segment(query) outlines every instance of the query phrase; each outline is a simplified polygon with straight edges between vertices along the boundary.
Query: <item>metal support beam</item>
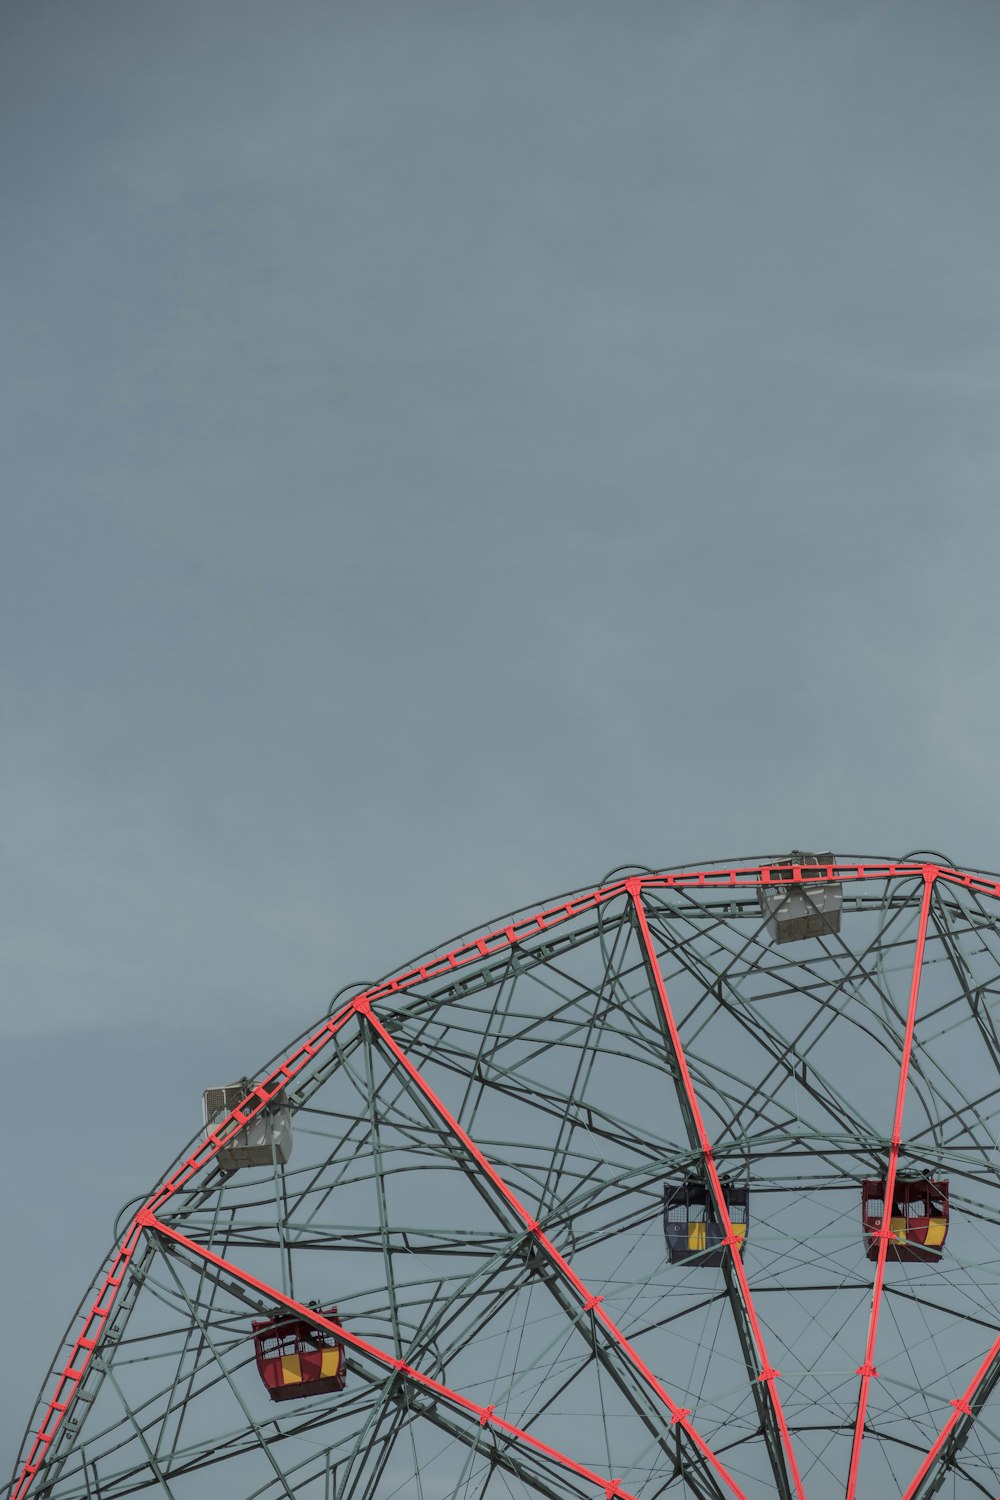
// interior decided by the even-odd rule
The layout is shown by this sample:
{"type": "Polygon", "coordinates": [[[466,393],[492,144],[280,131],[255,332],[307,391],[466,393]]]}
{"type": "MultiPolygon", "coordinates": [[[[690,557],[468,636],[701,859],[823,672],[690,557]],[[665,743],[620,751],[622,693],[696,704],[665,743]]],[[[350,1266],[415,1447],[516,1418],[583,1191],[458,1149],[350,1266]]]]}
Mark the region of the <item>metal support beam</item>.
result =
{"type": "Polygon", "coordinates": [[[707,1493],[699,1487],[699,1469],[704,1462],[712,1480],[708,1494],[723,1500],[726,1493],[746,1500],[742,1490],[695,1428],[690,1412],[676,1403],[601,1305],[602,1299],[587,1287],[475,1143],[423,1078],[421,1073],[373,1012],[370,1002],[361,998],[355,1006],[391,1056],[402,1066],[427,1104],[477,1169],[472,1179],[490,1204],[502,1206],[506,1222],[523,1226],[540,1253],[557,1273],[547,1284],[556,1294],[570,1292],[570,1297],[559,1296],[575,1322],[580,1323],[582,1313],[609,1336],[611,1347],[623,1357],[609,1361],[602,1341],[594,1337],[591,1348],[649,1427],[647,1403],[635,1404],[635,1387],[653,1393],[670,1415],[659,1431],[649,1428],[665,1444],[671,1427],[679,1427],[696,1455],[689,1481],[698,1494],[707,1493]],[[623,1381],[625,1372],[633,1378],[623,1381]]]}
{"type": "Polygon", "coordinates": [[[939,1491],[961,1450],[971,1434],[977,1417],[1000,1381],[1000,1338],[998,1336],[962,1396],[951,1401],[952,1412],[901,1500],[928,1500],[939,1491]]]}
{"type": "MultiPolygon", "coordinates": [[[[416,1393],[443,1403],[457,1416],[524,1446],[562,1470],[584,1481],[591,1494],[602,1491],[608,1500],[639,1500],[616,1480],[604,1478],[566,1454],[496,1413],[495,1408],[481,1404],[427,1375],[328,1318],[316,1309],[298,1302],[249,1272],[193,1241],[172,1226],[159,1220],[151,1210],[143,1209],[137,1217],[137,1222],[145,1232],[166,1237],[196,1256],[200,1256],[303,1320],[334,1335],[363,1357],[385,1370],[395,1374],[416,1393]]],[[[733,1492],[742,1500],[747,1498],[734,1485],[733,1492]]]]}
{"type": "Polygon", "coordinates": [[[642,882],[630,879],[627,883],[652,990],[659,1002],[670,1064],[691,1149],[700,1153],[704,1173],[730,1253],[725,1269],[727,1286],[737,1332],[778,1492],[783,1500],[806,1500],[788,1428],[776,1386],[779,1373],[771,1367],[718,1171],[715,1164],[712,1145],[703,1120],[679,1032],[662,975],[642,900],[642,882]]]}
{"type": "Polygon", "coordinates": [[[860,1381],[846,1493],[846,1500],[855,1500],[870,1384],[877,1375],[874,1359],[888,1248],[892,1234],[889,1224],[896,1181],[902,1134],[903,1116],[908,1082],[923,959],[933,887],[938,872],[935,867],[926,867],[923,872],[924,884],[910,986],[910,990],[885,1185],[883,1220],[877,1234],[879,1245],[864,1359],[857,1371],[860,1381]]]}

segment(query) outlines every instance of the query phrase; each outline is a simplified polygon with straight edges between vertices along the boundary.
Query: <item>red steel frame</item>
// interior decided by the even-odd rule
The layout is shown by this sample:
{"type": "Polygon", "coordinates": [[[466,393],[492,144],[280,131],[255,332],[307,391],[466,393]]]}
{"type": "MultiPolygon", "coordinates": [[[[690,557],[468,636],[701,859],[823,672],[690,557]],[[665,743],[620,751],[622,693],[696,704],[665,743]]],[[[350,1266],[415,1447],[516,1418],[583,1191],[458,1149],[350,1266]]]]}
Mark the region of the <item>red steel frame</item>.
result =
{"type": "Polygon", "coordinates": [[[712,1144],[705,1127],[676,1022],[662,975],[641,897],[642,881],[637,878],[627,880],[626,885],[634,908],[642,942],[670,1038],[683,1089],[694,1124],[720,1222],[725,1232],[723,1243],[729,1247],[734,1270],[746,1310],[760,1370],[758,1378],[766,1386],[795,1492],[799,1500],[806,1500],[787,1422],[776,1386],[780,1373],[772,1367],[768,1358],[764,1337],[744,1268],[738,1240],[733,1228],[725,1196],[715,1163],[712,1144]]]}
{"type": "MultiPolygon", "coordinates": [[[[275,1302],[325,1328],[393,1368],[455,1401],[459,1406],[528,1443],[604,1489],[606,1496],[632,1500],[616,1481],[602,1479],[496,1416],[493,1412],[442,1386],[292,1300],[177,1234],[157,1217],[158,1211],[210,1165],[220,1151],[301,1072],[359,1010],[361,1002],[374,1002],[406,991],[418,984],[510,950],[513,946],[627,893],[636,905],[641,929],[646,923],[639,896],[642,889],[698,889],[753,888],[770,882],[771,863],[722,869],[671,872],[621,879],[490,931],[439,956],[368,988],[343,1006],[307,1038],[232,1111],[146,1200],[126,1229],[56,1381],[29,1450],[10,1493],[10,1500],[25,1500],[78,1391],[106,1327],[144,1229],[157,1230],[187,1245],[193,1251],[274,1297],[275,1302]]],[[[932,887],[936,879],[1000,901],[1000,881],[950,868],[907,861],[830,864],[822,879],[844,883],[922,877],[925,883],[920,925],[919,952],[915,966],[907,1028],[906,1066],[902,1069],[887,1188],[894,1186],[899,1150],[903,1099],[915,1018],[916,995],[932,887]]],[[[963,1414],[967,1414],[994,1358],[1000,1353],[999,1335],[963,1394],[951,1403],[955,1410],[942,1429],[901,1500],[912,1500],[927,1472],[963,1414]]],[[[865,1366],[858,1368],[862,1379],[848,1499],[853,1499],[864,1417],[861,1405],[874,1371],[871,1364],[887,1242],[882,1240],[880,1250],[865,1366]]],[[[702,1148],[737,1271],[749,1310],[752,1302],[706,1134],[702,1148]]],[[[767,1365],[762,1336],[757,1343],[762,1365],[761,1379],[765,1379],[784,1442],[787,1438],[787,1427],[774,1386],[779,1374],[767,1365]]],[[[789,1441],[786,1449],[799,1497],[804,1495],[789,1441]]],[[[668,1028],[673,1020],[661,978],[658,986],[668,1028]]],[[[672,1420],[680,1413],[691,1438],[700,1443],[682,1408],[675,1407],[672,1420]]],[[[782,883],[797,883],[803,879],[801,866],[793,866],[791,881],[783,872],[782,883]]],[[[611,1332],[614,1328],[595,1299],[592,1306],[611,1332]]],[[[809,864],[808,881],[816,883],[815,865],[809,864]]],[[[567,1266],[569,1283],[583,1289],[567,1266]]],[[[698,1108],[691,1088],[688,1103],[698,1108]]],[[[684,1056],[677,1036],[678,1060],[684,1056]]],[[[735,1495],[743,1493],[729,1480],[735,1495]]],[[[661,1398],[671,1410],[665,1390],[661,1398]]],[[[650,942],[647,924],[644,941],[650,942]]],[[[715,1459],[717,1471],[725,1472],[715,1459]]]]}
{"type": "Polygon", "coordinates": [[[927,928],[936,869],[927,868],[923,872],[924,881],[894,1116],[885,1189],[882,1226],[876,1233],[879,1245],[864,1360],[856,1373],[861,1376],[847,1487],[846,1500],[855,1500],[870,1385],[877,1376],[874,1357],[889,1241],[893,1237],[889,1224],[902,1138],[902,1128],[927,928]]]}
{"type": "Polygon", "coordinates": [[[963,1416],[973,1415],[972,1403],[987,1374],[988,1370],[1000,1353],[1000,1336],[998,1336],[961,1396],[950,1401],[953,1412],[944,1425],[910,1484],[900,1500],[913,1500],[933,1463],[963,1416]]]}
{"type": "Polygon", "coordinates": [[[142,1209],[136,1217],[142,1227],[164,1235],[190,1252],[267,1296],[308,1322],[329,1331],[344,1342],[475,1417],[481,1427],[494,1427],[530,1447],[603,1490],[606,1500],[637,1500],[617,1479],[606,1479],[525,1430],[497,1415],[494,1406],[483,1406],[413,1367],[312,1309],[279,1292],[269,1284],[195,1242],[161,1221],[151,1211],[142,1209]]]}

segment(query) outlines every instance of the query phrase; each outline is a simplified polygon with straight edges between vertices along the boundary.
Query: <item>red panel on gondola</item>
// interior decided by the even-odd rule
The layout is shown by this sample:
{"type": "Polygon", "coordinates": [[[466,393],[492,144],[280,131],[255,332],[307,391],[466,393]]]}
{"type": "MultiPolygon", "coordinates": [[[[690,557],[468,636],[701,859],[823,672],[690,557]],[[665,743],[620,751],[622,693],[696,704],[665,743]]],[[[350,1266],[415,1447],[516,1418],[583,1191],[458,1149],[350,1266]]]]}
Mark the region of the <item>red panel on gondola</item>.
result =
{"type": "MultiPolygon", "coordinates": [[[[890,1234],[886,1260],[901,1262],[933,1262],[941,1259],[949,1222],[949,1182],[926,1178],[896,1178],[893,1200],[886,1224],[890,1234]]],[[[878,1259],[879,1233],[886,1218],[885,1179],[866,1179],[862,1185],[862,1218],[868,1259],[874,1261],[878,1259]]]]}
{"type": "MultiPolygon", "coordinates": [[[[279,1314],[273,1319],[252,1324],[257,1365],[261,1378],[273,1401],[282,1401],[342,1391],[346,1381],[346,1352],[344,1342],[325,1330],[293,1316],[279,1314]]],[[[337,1307],[316,1310],[332,1321],[338,1321],[337,1307]]]]}

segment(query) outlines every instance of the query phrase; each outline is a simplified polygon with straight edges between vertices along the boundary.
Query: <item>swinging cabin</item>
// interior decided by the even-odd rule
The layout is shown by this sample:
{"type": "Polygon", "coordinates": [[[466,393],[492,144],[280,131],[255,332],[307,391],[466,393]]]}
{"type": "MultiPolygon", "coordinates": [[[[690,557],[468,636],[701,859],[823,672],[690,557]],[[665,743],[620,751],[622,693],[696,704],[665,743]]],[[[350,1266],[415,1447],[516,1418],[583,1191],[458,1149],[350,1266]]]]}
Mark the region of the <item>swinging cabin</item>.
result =
{"type": "MultiPolygon", "coordinates": [[[[269,1320],[252,1323],[257,1369],[272,1401],[281,1401],[338,1392],[344,1389],[346,1381],[346,1349],[343,1341],[328,1331],[292,1315],[280,1314],[269,1320]]],[[[338,1316],[336,1306],[327,1309],[317,1308],[321,1316],[336,1322],[338,1316]]]]}
{"type": "Polygon", "coordinates": [[[758,898],[771,942],[781,944],[839,933],[843,901],[843,885],[832,878],[834,863],[833,854],[828,851],[816,854],[793,850],[789,857],[763,871],[764,880],[758,889],[758,898]]]}
{"type": "MultiPolygon", "coordinates": [[[[673,1264],[685,1264],[701,1267],[717,1267],[723,1265],[726,1255],[725,1234],[711,1191],[700,1180],[690,1179],[680,1184],[666,1184],[664,1188],[664,1228],[668,1260],[673,1264]]],[[[737,1186],[723,1182],[723,1194],[733,1231],[741,1251],[747,1236],[749,1189],[747,1183],[737,1186]]]]}
{"type": "MultiPolygon", "coordinates": [[[[949,1222],[949,1182],[923,1178],[896,1177],[888,1224],[890,1235],[886,1259],[898,1262],[935,1262],[941,1259],[949,1222]]],[[[872,1261],[878,1260],[880,1230],[885,1220],[885,1179],[865,1179],[862,1186],[862,1215],[867,1257],[872,1261]]]]}

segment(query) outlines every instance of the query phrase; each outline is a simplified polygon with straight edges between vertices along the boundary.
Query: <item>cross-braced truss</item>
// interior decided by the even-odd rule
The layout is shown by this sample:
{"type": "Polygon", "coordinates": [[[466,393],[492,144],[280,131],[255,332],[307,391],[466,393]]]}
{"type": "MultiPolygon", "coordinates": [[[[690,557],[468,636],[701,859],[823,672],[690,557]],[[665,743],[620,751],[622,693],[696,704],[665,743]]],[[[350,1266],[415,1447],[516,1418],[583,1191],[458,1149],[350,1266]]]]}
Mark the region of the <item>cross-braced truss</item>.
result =
{"type": "Polygon", "coordinates": [[[1000,882],[922,855],[897,862],[848,860],[784,877],[791,887],[843,886],[840,931],[776,945],[758,898],[775,862],[627,874],[494,926],[336,1003],[329,1017],[265,1069],[235,1111],[189,1149],[134,1213],[85,1297],[40,1396],[7,1497],[17,1500],[116,1500],[143,1492],[186,1500],[237,1494],[251,1500],[502,1500],[506,1496],[822,1500],[997,1496],[1000,1483],[1000,1209],[1000,882]],[[252,1322],[288,1315],[347,1348],[346,1388],[273,1405],[257,1371],[252,1322]],[[897,1262],[887,1225],[866,1241],[861,1222],[861,1182],[880,1179],[886,1199],[914,1177],[950,1183],[950,1219],[940,1261],[897,1262]],[[663,1189],[696,1183],[721,1227],[721,1265],[665,1256],[663,1189]],[[279,1103],[291,1112],[295,1145],[287,1163],[222,1170],[218,1154],[279,1103]],[[747,1235],[728,1212],[733,1183],[750,1192],[747,1235]]]}

